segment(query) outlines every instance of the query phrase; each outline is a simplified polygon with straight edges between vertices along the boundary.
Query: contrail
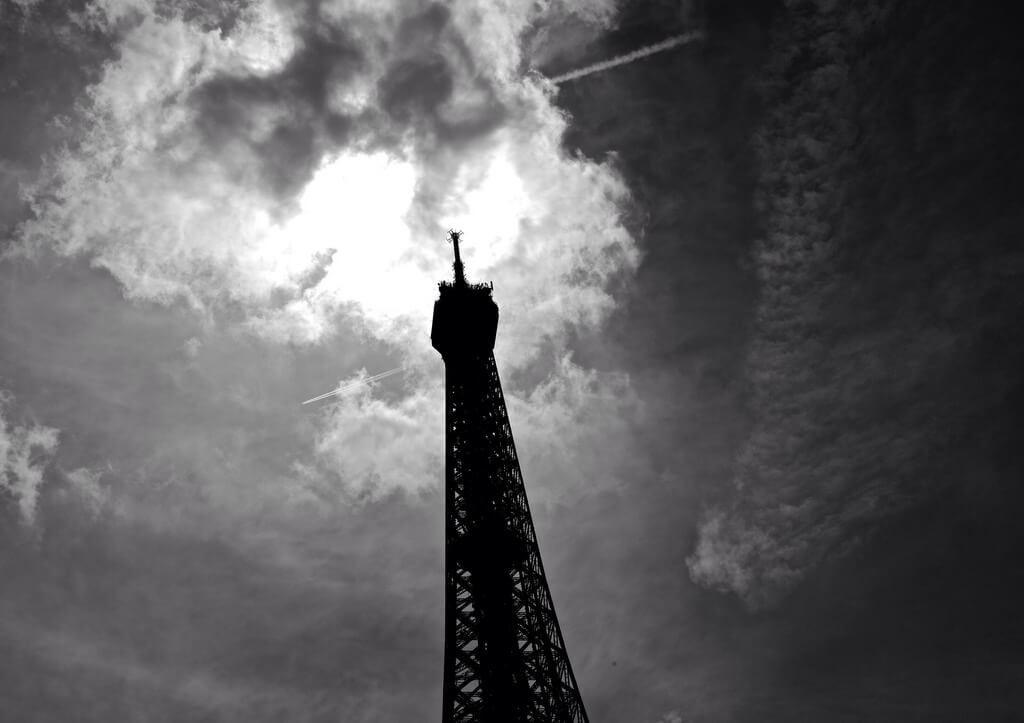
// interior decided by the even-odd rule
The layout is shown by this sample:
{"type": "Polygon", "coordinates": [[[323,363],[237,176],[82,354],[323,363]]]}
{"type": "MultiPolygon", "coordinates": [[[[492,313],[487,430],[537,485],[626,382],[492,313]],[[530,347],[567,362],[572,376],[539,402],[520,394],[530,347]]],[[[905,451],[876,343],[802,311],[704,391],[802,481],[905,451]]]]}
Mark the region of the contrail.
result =
{"type": "Polygon", "coordinates": [[[558,84],[618,66],[629,63],[641,58],[695,41],[705,39],[704,31],[691,31],[642,48],[627,54],[604,61],[551,78],[551,83],[558,84]]]}
{"type": "Polygon", "coordinates": [[[327,393],[323,394],[302,402],[303,405],[308,404],[328,398],[328,397],[340,395],[358,388],[366,384],[380,380],[394,375],[403,371],[403,367],[397,367],[392,369],[370,376],[365,379],[354,382],[338,388],[327,393]]]}

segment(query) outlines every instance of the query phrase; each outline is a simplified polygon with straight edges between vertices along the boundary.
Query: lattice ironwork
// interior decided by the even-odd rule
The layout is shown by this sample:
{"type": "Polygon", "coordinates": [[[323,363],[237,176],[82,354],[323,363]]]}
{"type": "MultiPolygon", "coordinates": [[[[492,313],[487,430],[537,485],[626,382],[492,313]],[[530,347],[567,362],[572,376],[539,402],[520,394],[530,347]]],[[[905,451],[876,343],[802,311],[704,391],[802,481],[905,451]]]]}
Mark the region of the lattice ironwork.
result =
{"type": "Polygon", "coordinates": [[[443,723],[530,721],[584,723],[588,720],[568,658],[544,572],[501,387],[492,351],[498,314],[489,287],[466,285],[458,264],[455,283],[440,286],[441,297],[435,305],[432,339],[446,363],[446,629],[443,704],[443,723]]]}

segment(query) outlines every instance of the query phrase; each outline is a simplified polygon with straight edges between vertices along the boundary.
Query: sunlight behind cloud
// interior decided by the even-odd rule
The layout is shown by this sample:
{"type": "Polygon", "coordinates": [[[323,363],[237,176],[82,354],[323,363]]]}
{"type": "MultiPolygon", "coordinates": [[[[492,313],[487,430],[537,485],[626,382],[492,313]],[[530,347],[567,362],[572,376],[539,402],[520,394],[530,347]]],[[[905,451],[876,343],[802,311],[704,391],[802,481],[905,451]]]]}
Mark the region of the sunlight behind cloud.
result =
{"type": "MultiPolygon", "coordinates": [[[[542,319],[505,316],[503,350],[511,364],[524,364],[545,337],[559,336],[567,325],[597,323],[613,304],[604,287],[610,275],[636,267],[635,245],[619,218],[629,194],[612,164],[568,157],[561,146],[566,121],[541,86],[519,77],[484,87],[475,73],[485,60],[443,55],[451,93],[443,83],[408,107],[378,106],[379,79],[437,70],[432,44],[393,48],[366,43],[357,62],[344,35],[330,60],[303,84],[305,49],[294,17],[269,6],[254,10],[227,36],[153,13],[126,34],[120,56],[106,65],[100,81],[90,87],[81,146],[54,155],[41,181],[27,192],[35,214],[20,230],[20,253],[83,256],[118,279],[126,298],[170,305],[181,301],[208,319],[229,318],[248,331],[272,340],[311,344],[330,336],[340,317],[351,316],[372,335],[421,354],[430,350],[426,335],[437,281],[450,275],[451,252],[442,239],[448,227],[468,233],[464,254],[471,279],[500,282],[502,307],[542,309],[542,319]],[[501,126],[437,126],[429,108],[448,118],[444,98],[484,98],[501,126]],[[375,116],[372,123],[332,115],[339,106],[375,116]],[[438,145],[437,129],[457,135],[438,145]]],[[[394,20],[376,22],[360,15],[370,34],[389,31],[394,20]]]]}
{"type": "Polygon", "coordinates": [[[318,286],[318,293],[328,293],[338,299],[357,302],[370,316],[391,316],[403,313],[412,305],[403,292],[415,287],[414,270],[402,259],[412,242],[404,217],[412,200],[416,176],[413,165],[383,153],[365,154],[356,152],[341,154],[325,163],[315,174],[299,198],[299,213],[280,226],[271,228],[254,251],[276,283],[283,284],[301,275],[316,255],[336,250],[339,256],[318,286]]]}
{"type": "Polygon", "coordinates": [[[503,144],[492,151],[489,158],[482,159],[481,168],[466,168],[453,185],[441,223],[445,227],[467,231],[471,242],[467,247],[467,258],[480,269],[493,266],[511,252],[518,238],[521,222],[530,214],[533,204],[528,191],[513,161],[511,152],[507,144],[503,144]],[[472,243],[473,237],[479,238],[485,235],[486,243],[472,243]]]}
{"type": "MultiPolygon", "coordinates": [[[[325,254],[337,254],[321,280],[305,296],[315,307],[354,303],[371,323],[388,324],[399,318],[424,318],[429,312],[435,283],[447,273],[449,251],[441,238],[424,238],[408,221],[419,174],[414,162],[384,153],[345,152],[324,163],[298,197],[299,212],[281,224],[274,223],[264,213],[260,229],[261,240],[251,250],[252,267],[263,269],[264,281],[271,286],[291,285],[307,271],[311,260],[325,254]],[[423,268],[423,250],[438,261],[435,268],[423,268]]],[[[489,149],[462,166],[443,205],[445,212],[440,223],[445,228],[468,229],[478,243],[468,245],[466,255],[477,271],[489,268],[514,254],[521,222],[528,217],[534,204],[506,146],[489,149]]]]}

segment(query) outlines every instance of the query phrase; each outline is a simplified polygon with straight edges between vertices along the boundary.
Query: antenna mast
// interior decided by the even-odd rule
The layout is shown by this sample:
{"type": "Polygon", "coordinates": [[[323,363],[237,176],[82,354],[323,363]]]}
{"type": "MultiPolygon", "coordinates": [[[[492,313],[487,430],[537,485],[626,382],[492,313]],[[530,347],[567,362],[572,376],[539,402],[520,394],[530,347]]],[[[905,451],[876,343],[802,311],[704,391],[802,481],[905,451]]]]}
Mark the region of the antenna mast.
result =
{"type": "Polygon", "coordinates": [[[459,242],[464,232],[459,231],[449,230],[448,239],[453,245],[454,249],[454,259],[455,285],[461,287],[466,287],[466,282],[464,271],[464,267],[460,255],[459,242]]]}

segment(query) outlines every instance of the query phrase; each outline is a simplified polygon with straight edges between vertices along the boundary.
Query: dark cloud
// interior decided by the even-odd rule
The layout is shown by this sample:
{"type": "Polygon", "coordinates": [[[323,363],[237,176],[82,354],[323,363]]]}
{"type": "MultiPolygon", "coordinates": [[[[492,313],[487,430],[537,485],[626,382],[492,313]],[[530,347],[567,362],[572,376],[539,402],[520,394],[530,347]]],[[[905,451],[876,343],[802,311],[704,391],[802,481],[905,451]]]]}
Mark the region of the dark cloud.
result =
{"type": "Polygon", "coordinates": [[[286,201],[307,183],[325,156],[347,147],[358,146],[404,152],[409,144],[418,152],[435,152],[438,146],[457,146],[487,135],[498,129],[508,113],[490,83],[478,73],[462,32],[451,23],[450,12],[443,4],[404,5],[393,32],[381,22],[355,16],[340,18],[314,4],[292,11],[300,17],[296,51],[281,69],[267,74],[217,73],[190,92],[188,101],[197,113],[195,124],[205,142],[190,163],[212,154],[233,171],[239,182],[254,168],[271,195],[286,201]],[[452,98],[460,84],[459,99],[452,98]]]}
{"type": "Polygon", "coordinates": [[[416,60],[402,60],[393,65],[380,82],[382,108],[397,120],[407,122],[418,114],[435,112],[437,107],[449,98],[453,89],[453,83],[446,60],[439,54],[435,54],[416,60]]]}
{"type": "MultiPolygon", "coordinates": [[[[762,293],[746,368],[755,427],[739,458],[736,482],[740,500],[733,509],[710,518],[691,566],[699,580],[737,592],[755,606],[778,598],[824,559],[850,551],[875,524],[953,485],[948,450],[957,449],[979,416],[992,412],[1015,385],[1008,366],[981,376],[964,373],[989,356],[986,326],[1002,327],[1014,302],[1009,276],[992,272],[993,266],[1014,267],[1017,255],[996,236],[972,224],[962,230],[986,245],[984,264],[976,264],[949,245],[965,211],[982,200],[942,170],[956,157],[989,158],[972,133],[950,133],[935,121],[973,118],[966,107],[948,107],[950,95],[903,88],[879,79],[878,73],[912,73],[931,82],[950,82],[939,68],[885,64],[895,47],[875,44],[906,19],[867,4],[847,9],[802,6],[778,26],[777,56],[765,77],[767,117],[756,137],[761,173],[759,188],[766,233],[755,254],[762,293]],[[908,101],[918,105],[921,126],[901,130],[899,106],[908,101]],[[939,204],[954,210],[946,224],[936,224],[939,204]],[[874,146],[886,139],[896,141],[883,155],[874,146]],[[908,193],[909,173],[925,185],[908,193]],[[887,198],[878,187],[891,187],[887,198]]],[[[928,52],[930,33],[944,33],[953,50],[978,41],[967,37],[954,42],[952,26],[941,20],[901,53],[928,52]]],[[[975,102],[985,105],[1000,93],[998,82],[974,87],[975,102]]],[[[1007,363],[1021,353],[1014,344],[1004,349],[1007,363]]]]}
{"type": "Polygon", "coordinates": [[[440,143],[442,147],[459,145],[487,135],[499,128],[508,111],[497,97],[494,87],[477,72],[475,57],[468,46],[474,40],[464,35],[450,24],[450,11],[440,4],[431,4],[423,12],[403,20],[392,40],[395,58],[379,82],[378,88],[382,107],[400,127],[420,126],[420,131],[413,136],[429,150],[431,143],[440,143]],[[461,76],[459,92],[469,98],[453,98],[456,88],[456,72],[461,76]],[[440,53],[441,48],[448,50],[448,55],[440,53]],[[454,103],[454,108],[444,108],[454,103]]]}
{"type": "MultiPolygon", "coordinates": [[[[1019,258],[1011,239],[1020,214],[1010,196],[1021,165],[1010,102],[1012,33],[987,14],[914,4],[880,13],[864,2],[822,13],[811,3],[772,8],[742,3],[707,3],[708,39],[697,58],[660,56],[560,86],[559,97],[576,118],[568,142],[593,155],[613,149],[637,201],[645,253],[635,297],[610,326],[650,408],[644,450],[660,463],[674,486],[636,488],[618,503],[640,509],[643,523],[677,530],[675,551],[594,543],[575,559],[609,569],[620,550],[633,566],[666,556],[679,567],[704,538],[723,543],[713,567],[722,588],[772,610],[749,615],[728,600],[686,585],[655,587],[656,575],[622,573],[635,590],[602,591],[622,609],[642,609],[662,636],[675,633],[674,646],[642,645],[654,661],[631,674],[649,683],[668,670],[670,693],[645,712],[651,719],[675,709],[683,720],[864,720],[1007,718],[1017,701],[1010,662],[1016,653],[1020,535],[1001,508],[1017,508],[1010,480],[1019,478],[1019,335],[1013,331],[1019,258]],[[701,507],[722,510],[722,527],[697,536],[701,507]],[[656,607],[663,594],[673,594],[676,607],[656,607]]],[[[657,32],[627,12],[611,47],[586,57],[609,57],[638,46],[627,33],[658,40],[657,32]]],[[[599,517],[632,541],[641,527],[604,513],[599,517]]],[[[605,359],[612,345],[580,339],[588,360],[605,359]]],[[[619,649],[611,630],[591,649],[619,649]]],[[[636,708],[601,701],[622,718],[636,708]]]]}
{"type": "Polygon", "coordinates": [[[234,169],[236,181],[245,182],[245,175],[254,165],[260,179],[275,197],[287,200],[306,184],[326,154],[345,145],[356,118],[333,110],[329,106],[329,95],[336,86],[342,86],[364,68],[365,64],[358,39],[345,30],[324,23],[300,39],[300,48],[281,70],[267,75],[217,73],[190,93],[189,102],[198,114],[194,124],[204,140],[199,156],[211,154],[234,169]]]}
{"type": "Polygon", "coordinates": [[[7,652],[0,667],[0,712],[30,719],[258,720],[263,716],[311,720],[321,717],[416,719],[422,699],[435,693],[429,663],[394,691],[387,689],[396,644],[406,659],[440,656],[440,611],[418,600],[429,600],[441,548],[431,544],[438,521],[423,505],[396,496],[367,507],[339,505],[330,486],[307,498],[292,483],[291,460],[311,453],[309,423],[298,404],[308,386],[358,362],[349,354],[380,354],[371,341],[337,338],[337,346],[296,358],[291,350],[216,333],[170,309],[141,308],[124,303],[112,278],[79,265],[42,275],[32,264],[5,265],[0,377],[23,394],[4,409],[4,431],[24,439],[43,430],[32,417],[48,418],[62,429],[50,428],[50,452],[32,454],[40,473],[37,515],[27,521],[14,500],[2,500],[4,593],[0,597],[0,637],[7,652]],[[364,578],[354,563],[387,551],[388,562],[374,563],[376,583],[364,578]],[[413,578],[405,570],[407,541],[422,537],[413,578]],[[293,514],[283,521],[276,505],[287,498],[293,514]],[[266,403],[278,410],[267,417],[255,410],[266,403]],[[387,529],[394,523],[405,531],[396,537],[387,529]],[[238,467],[239,454],[253,463],[238,467]]]}
{"type": "Polygon", "coordinates": [[[154,9],[159,16],[168,17],[181,16],[187,23],[194,24],[208,32],[216,31],[228,36],[240,21],[244,21],[251,10],[253,4],[247,0],[163,0],[154,4],[154,9]]]}
{"type": "Polygon", "coordinates": [[[408,124],[418,116],[436,114],[438,106],[449,99],[454,89],[454,82],[448,60],[441,54],[442,34],[450,25],[450,11],[441,4],[432,4],[422,12],[402,20],[390,42],[397,56],[378,83],[382,109],[400,123],[408,124]]]}
{"type": "Polygon", "coordinates": [[[432,545],[411,570],[406,552],[380,568],[373,578],[349,575],[351,558],[373,547],[398,553],[409,539],[435,532],[423,511],[394,498],[367,515],[361,512],[338,530],[305,531],[310,576],[293,566],[282,568],[254,550],[248,555],[215,539],[170,536],[114,519],[71,537],[66,525],[55,525],[40,542],[15,556],[3,552],[6,583],[0,638],[5,642],[4,680],[23,679],[21,688],[4,687],[0,705],[28,719],[109,716],[125,720],[171,720],[175,715],[218,720],[272,720],[284,715],[303,720],[342,716],[351,720],[415,719],[423,702],[437,696],[428,661],[440,654],[440,608],[428,602],[440,561],[432,545]],[[391,660],[396,653],[410,660],[423,658],[422,673],[391,680],[391,660]],[[405,527],[405,542],[361,522],[356,517],[388,519],[405,527]],[[58,671],[65,682],[53,690],[42,671],[58,671]],[[407,598],[429,598],[411,610],[407,598]],[[19,667],[41,674],[21,677],[19,667]]]}

